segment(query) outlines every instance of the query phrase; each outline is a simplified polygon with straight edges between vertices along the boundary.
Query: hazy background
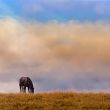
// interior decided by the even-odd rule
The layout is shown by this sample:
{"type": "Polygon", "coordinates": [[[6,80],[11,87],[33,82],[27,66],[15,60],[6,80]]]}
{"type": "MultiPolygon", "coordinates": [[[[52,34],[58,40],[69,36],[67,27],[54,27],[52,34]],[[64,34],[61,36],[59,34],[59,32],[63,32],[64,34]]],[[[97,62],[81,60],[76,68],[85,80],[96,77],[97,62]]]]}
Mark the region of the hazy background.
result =
{"type": "Polygon", "coordinates": [[[0,23],[2,27],[0,27],[0,83],[2,87],[1,91],[6,89],[12,91],[10,90],[16,91],[18,88],[18,81],[21,76],[27,76],[31,77],[34,82],[34,86],[38,91],[53,90],[70,90],[74,89],[81,90],[109,90],[109,86],[110,70],[109,68],[110,64],[110,42],[109,44],[110,38],[110,29],[109,25],[102,23],[81,23],[72,21],[64,23],[56,22],[41,23],[35,22],[21,22],[17,20],[9,18],[1,19],[0,23]]]}
{"type": "Polygon", "coordinates": [[[109,15],[110,11],[108,4],[110,4],[108,1],[98,1],[70,0],[58,0],[54,1],[48,0],[21,0],[17,1],[9,0],[0,0],[0,36],[0,92],[19,92],[19,78],[22,76],[27,76],[31,78],[34,84],[35,90],[36,92],[51,91],[98,91],[110,91],[110,37],[110,25],[109,21],[110,17],[109,15]]]}

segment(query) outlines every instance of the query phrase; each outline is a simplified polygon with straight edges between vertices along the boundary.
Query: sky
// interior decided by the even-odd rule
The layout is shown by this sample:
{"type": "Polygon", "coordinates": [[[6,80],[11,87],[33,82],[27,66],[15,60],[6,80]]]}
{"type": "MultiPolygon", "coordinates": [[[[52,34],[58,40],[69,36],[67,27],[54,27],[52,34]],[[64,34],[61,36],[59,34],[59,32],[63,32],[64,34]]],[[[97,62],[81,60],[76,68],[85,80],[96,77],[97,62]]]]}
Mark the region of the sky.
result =
{"type": "Polygon", "coordinates": [[[99,20],[103,21],[109,21],[110,17],[110,9],[109,4],[110,6],[110,1],[108,0],[15,0],[0,0],[0,16],[3,17],[5,16],[18,17],[25,20],[46,21],[55,20],[64,22],[65,21],[73,20],[80,21],[95,21],[99,20]]]}
{"type": "Polygon", "coordinates": [[[0,92],[11,93],[19,93],[19,78],[22,76],[27,76],[31,78],[34,84],[35,92],[58,91],[78,91],[85,92],[89,91],[96,92],[110,92],[109,84],[110,84],[110,42],[110,6],[109,8],[110,2],[109,0],[15,0],[0,0],[0,55],[0,92]]]}

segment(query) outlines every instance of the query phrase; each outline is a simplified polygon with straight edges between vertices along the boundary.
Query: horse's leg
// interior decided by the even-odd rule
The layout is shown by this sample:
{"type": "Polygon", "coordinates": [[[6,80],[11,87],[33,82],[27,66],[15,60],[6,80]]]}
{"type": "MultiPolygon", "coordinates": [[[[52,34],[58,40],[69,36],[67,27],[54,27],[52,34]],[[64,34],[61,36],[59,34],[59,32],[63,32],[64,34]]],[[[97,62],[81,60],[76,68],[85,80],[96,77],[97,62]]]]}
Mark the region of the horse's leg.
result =
{"type": "Polygon", "coordinates": [[[28,93],[30,93],[30,88],[28,86],[28,93]]]}
{"type": "Polygon", "coordinates": [[[20,94],[22,91],[22,87],[20,85],[20,94]]]}
{"type": "Polygon", "coordinates": [[[22,85],[21,87],[21,93],[25,92],[24,91],[24,87],[22,85]]]}
{"type": "Polygon", "coordinates": [[[24,85],[24,93],[26,93],[26,87],[24,85]]]}
{"type": "Polygon", "coordinates": [[[21,92],[24,93],[25,89],[24,91],[24,86],[21,87],[21,92]]]}
{"type": "Polygon", "coordinates": [[[20,88],[20,93],[21,91],[21,86],[19,86],[20,88]]]}

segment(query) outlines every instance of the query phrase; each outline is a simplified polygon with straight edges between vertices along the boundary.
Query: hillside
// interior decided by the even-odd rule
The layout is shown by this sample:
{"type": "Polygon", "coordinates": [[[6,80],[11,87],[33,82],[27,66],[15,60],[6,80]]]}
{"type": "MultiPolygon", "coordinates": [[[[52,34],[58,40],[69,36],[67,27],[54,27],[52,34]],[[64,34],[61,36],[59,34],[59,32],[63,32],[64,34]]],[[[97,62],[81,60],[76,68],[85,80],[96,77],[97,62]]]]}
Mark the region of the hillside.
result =
{"type": "Polygon", "coordinates": [[[110,94],[100,93],[94,94],[96,93],[39,93],[34,95],[32,94],[0,94],[0,110],[110,110],[110,94]]]}

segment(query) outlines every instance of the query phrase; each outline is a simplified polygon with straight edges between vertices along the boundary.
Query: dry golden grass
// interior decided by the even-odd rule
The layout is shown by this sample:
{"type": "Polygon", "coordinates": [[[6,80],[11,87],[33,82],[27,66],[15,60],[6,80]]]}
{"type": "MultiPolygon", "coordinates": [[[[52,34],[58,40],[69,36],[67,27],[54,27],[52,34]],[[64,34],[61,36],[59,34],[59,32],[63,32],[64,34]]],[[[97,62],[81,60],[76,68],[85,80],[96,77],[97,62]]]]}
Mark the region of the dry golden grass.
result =
{"type": "Polygon", "coordinates": [[[54,93],[47,93],[29,94],[0,94],[0,110],[110,110],[110,94],[106,93],[71,93],[63,93],[58,92],[54,93]]]}

